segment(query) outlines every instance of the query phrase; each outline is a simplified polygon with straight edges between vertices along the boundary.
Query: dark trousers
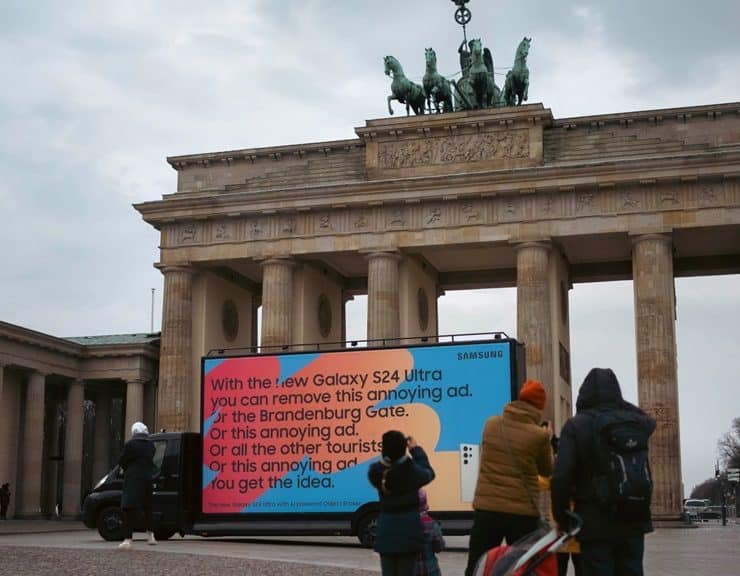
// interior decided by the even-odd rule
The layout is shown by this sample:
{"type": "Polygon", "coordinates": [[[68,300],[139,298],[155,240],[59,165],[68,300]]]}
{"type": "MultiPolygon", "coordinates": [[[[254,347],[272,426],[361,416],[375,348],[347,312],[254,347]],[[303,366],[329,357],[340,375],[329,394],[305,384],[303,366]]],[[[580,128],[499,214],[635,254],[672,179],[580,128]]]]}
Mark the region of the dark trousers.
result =
{"type": "Polygon", "coordinates": [[[472,576],[479,558],[489,549],[500,545],[505,538],[507,544],[512,544],[538,528],[538,518],[534,516],[527,516],[480,510],[474,510],[474,518],[470,536],[468,561],[464,576],[472,576]]]}
{"type": "Polygon", "coordinates": [[[128,508],[122,510],[123,514],[123,532],[124,538],[131,539],[133,533],[142,523],[142,516],[145,526],[145,530],[150,531],[152,530],[152,513],[151,508],[144,509],[134,508],[136,509],[128,508]]]}
{"type": "Polygon", "coordinates": [[[572,562],[575,576],[583,576],[583,572],[580,554],[562,553],[557,553],[558,569],[558,576],[567,576],[569,558],[572,562]]]}
{"type": "Polygon", "coordinates": [[[638,535],[616,544],[604,542],[581,542],[581,555],[584,576],[643,576],[644,535],[638,535]]]}
{"type": "Polygon", "coordinates": [[[380,554],[382,576],[416,576],[416,560],[419,553],[413,553],[409,554],[380,554]]]}

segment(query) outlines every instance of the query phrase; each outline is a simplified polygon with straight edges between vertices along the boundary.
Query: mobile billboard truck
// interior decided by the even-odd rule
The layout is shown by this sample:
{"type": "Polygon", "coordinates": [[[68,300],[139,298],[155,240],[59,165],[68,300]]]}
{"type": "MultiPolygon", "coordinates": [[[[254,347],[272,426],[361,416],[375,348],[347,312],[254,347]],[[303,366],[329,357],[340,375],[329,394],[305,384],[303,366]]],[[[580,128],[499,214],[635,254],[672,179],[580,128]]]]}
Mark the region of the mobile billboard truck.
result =
{"type": "MultiPolygon", "coordinates": [[[[431,509],[447,534],[467,534],[472,522],[472,500],[477,476],[480,435],[487,418],[502,411],[524,380],[523,346],[511,338],[385,348],[356,348],[328,351],[202,358],[201,434],[184,433],[171,463],[179,458],[177,495],[169,494],[169,504],[156,505],[157,477],[155,481],[155,533],[164,537],[176,532],[209,536],[273,534],[317,534],[356,535],[364,545],[371,545],[378,511],[377,494],[367,480],[368,466],[380,456],[382,433],[394,428],[414,437],[427,453],[437,478],[426,488],[431,509]]],[[[159,484],[167,484],[166,472],[161,472],[159,484]]]]}

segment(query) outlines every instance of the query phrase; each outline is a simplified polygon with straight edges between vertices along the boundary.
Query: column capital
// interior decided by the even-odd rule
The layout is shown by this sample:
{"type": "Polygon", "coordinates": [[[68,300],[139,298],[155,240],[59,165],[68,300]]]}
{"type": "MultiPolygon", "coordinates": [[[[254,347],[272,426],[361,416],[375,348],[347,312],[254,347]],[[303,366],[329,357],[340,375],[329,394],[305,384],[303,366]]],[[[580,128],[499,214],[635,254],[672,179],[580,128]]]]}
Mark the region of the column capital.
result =
{"type": "Polygon", "coordinates": [[[641,242],[646,241],[658,241],[663,242],[667,244],[672,245],[673,239],[671,234],[667,233],[651,232],[652,233],[636,234],[630,234],[631,242],[633,246],[641,242]]]}
{"type": "Polygon", "coordinates": [[[263,269],[267,265],[278,265],[292,268],[296,266],[296,261],[290,256],[273,256],[260,261],[260,265],[263,269]]]}
{"type": "Polygon", "coordinates": [[[512,242],[516,251],[527,248],[539,248],[551,251],[553,247],[552,242],[548,239],[541,239],[539,240],[534,240],[520,241],[512,242]]]}
{"type": "Polygon", "coordinates": [[[385,258],[392,259],[396,261],[401,261],[402,257],[401,253],[397,249],[393,248],[389,248],[385,249],[381,249],[361,250],[359,253],[364,255],[365,259],[368,261],[379,258],[385,258]]]}
{"type": "Polygon", "coordinates": [[[158,269],[159,269],[162,274],[174,273],[177,272],[184,273],[192,275],[195,274],[195,270],[191,265],[187,263],[181,264],[166,264],[158,263],[153,266],[158,269]]]}
{"type": "Polygon", "coordinates": [[[148,380],[149,379],[138,377],[136,378],[128,378],[124,379],[125,383],[128,385],[145,385],[148,380]]]}

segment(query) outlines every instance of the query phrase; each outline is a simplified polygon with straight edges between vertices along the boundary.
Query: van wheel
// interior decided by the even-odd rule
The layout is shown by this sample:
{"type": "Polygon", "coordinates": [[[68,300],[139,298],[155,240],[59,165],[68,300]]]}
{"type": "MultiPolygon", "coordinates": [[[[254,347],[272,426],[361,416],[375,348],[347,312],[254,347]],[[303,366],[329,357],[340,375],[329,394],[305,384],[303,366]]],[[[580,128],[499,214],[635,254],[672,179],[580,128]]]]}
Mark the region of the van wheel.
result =
{"type": "Polygon", "coordinates": [[[123,526],[124,522],[123,518],[123,514],[120,508],[116,506],[108,506],[101,511],[98,516],[96,525],[99,533],[102,538],[107,541],[118,541],[123,540],[123,526]]]}
{"type": "Polygon", "coordinates": [[[357,536],[361,544],[365,547],[372,548],[374,545],[376,534],[378,516],[377,512],[371,512],[364,515],[359,521],[357,525],[357,536]]]}
{"type": "Polygon", "coordinates": [[[160,531],[154,531],[154,535],[156,540],[159,541],[164,541],[170,539],[175,533],[175,531],[171,530],[164,530],[160,531]]]}

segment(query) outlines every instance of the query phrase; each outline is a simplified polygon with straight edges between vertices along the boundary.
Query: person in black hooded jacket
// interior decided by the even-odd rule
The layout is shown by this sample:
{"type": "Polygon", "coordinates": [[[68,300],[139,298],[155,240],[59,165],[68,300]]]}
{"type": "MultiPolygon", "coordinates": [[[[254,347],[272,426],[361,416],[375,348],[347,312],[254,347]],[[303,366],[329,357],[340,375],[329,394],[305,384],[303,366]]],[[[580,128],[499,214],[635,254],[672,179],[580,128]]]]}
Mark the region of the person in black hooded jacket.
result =
{"type": "Polygon", "coordinates": [[[377,488],[380,505],[374,548],[380,555],[382,576],[415,576],[416,568],[416,558],[425,545],[424,531],[419,510],[419,489],[433,480],[435,475],[425,452],[412,437],[407,437],[399,431],[391,430],[382,435],[382,457],[368,468],[368,478],[373,487],[377,488]]]}
{"type": "Polygon", "coordinates": [[[156,544],[156,540],[152,531],[152,477],[155,470],[153,459],[155,452],[155,446],[149,438],[148,428],[141,422],[135,422],[131,427],[132,436],[125,445],[119,459],[119,465],[123,471],[124,480],[121,501],[121,507],[124,517],[124,523],[123,527],[124,539],[118,548],[125,549],[131,548],[133,542],[132,535],[139,516],[143,514],[146,524],[148,544],[156,544]]]}
{"type": "Polygon", "coordinates": [[[575,513],[582,518],[583,526],[577,538],[581,544],[584,575],[615,576],[643,576],[642,564],[644,549],[644,534],[653,530],[649,515],[641,520],[627,521],[616,517],[604,508],[596,493],[594,479],[599,473],[595,439],[595,417],[605,414],[616,419],[627,418],[644,427],[644,432],[648,436],[655,430],[656,422],[639,408],[623,399],[617,377],[611,369],[593,368],[586,377],[579,391],[576,407],[577,414],[567,421],[562,429],[554,471],[551,483],[553,516],[561,530],[567,529],[569,522],[566,512],[569,508],[569,500],[575,501],[575,513]]]}

